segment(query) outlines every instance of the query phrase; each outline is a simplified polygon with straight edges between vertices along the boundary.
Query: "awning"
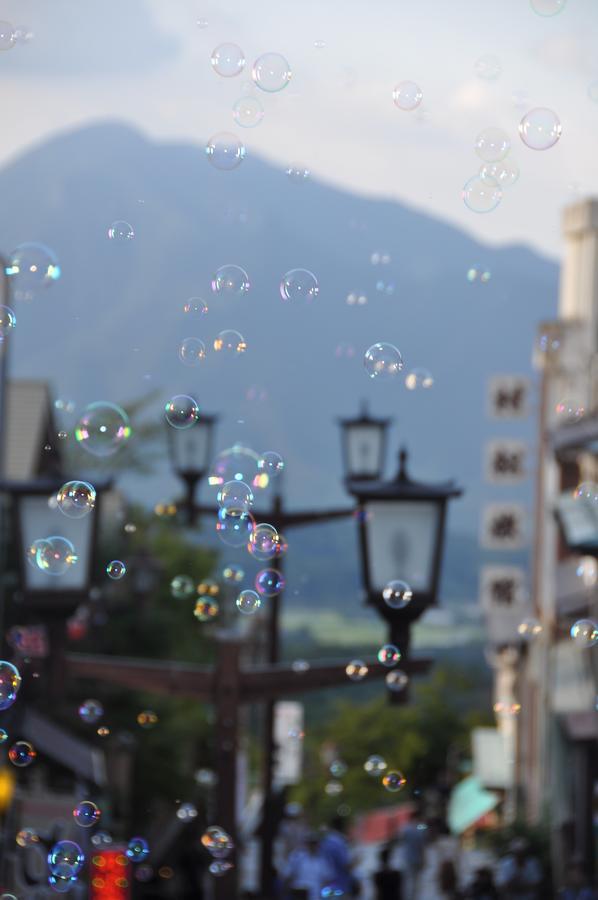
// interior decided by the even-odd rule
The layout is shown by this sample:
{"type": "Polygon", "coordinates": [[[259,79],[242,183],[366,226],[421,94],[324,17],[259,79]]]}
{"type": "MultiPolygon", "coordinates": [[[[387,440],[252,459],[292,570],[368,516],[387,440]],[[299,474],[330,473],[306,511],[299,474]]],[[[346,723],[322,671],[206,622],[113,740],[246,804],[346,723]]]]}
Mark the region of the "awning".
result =
{"type": "Polygon", "coordinates": [[[453,834],[460,835],[494,809],[500,801],[497,795],[484,789],[478,778],[472,775],[465,778],[454,787],[449,800],[448,813],[448,822],[450,830],[453,834]]]}
{"type": "Polygon", "coordinates": [[[504,734],[496,728],[486,727],[473,728],[472,735],[472,745],[474,774],[479,781],[481,786],[490,788],[503,789],[507,788],[511,781],[507,750],[504,734]]]}

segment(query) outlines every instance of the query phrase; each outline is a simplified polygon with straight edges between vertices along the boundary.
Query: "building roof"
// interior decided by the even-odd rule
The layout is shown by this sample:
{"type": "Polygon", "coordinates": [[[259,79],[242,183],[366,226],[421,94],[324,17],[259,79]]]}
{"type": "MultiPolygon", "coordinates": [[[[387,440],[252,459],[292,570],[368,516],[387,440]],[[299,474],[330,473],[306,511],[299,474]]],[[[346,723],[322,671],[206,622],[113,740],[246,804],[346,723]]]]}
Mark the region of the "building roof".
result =
{"type": "Polygon", "coordinates": [[[59,466],[59,455],[56,445],[56,430],[53,424],[53,418],[48,385],[45,381],[21,380],[7,383],[6,406],[5,453],[5,466],[4,477],[10,481],[28,481],[57,470],[59,466]],[[44,451],[44,447],[48,443],[52,444],[52,451],[44,451]]]}

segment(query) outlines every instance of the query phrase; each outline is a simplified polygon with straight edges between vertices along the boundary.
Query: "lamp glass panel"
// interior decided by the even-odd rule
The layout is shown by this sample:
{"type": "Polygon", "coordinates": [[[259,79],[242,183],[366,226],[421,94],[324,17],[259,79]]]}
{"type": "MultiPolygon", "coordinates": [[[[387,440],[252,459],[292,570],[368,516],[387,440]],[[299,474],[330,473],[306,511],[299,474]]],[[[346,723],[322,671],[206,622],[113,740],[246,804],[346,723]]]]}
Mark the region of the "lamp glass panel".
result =
{"type": "Polygon", "coordinates": [[[375,425],[352,425],[347,428],[347,453],[348,473],[349,477],[362,476],[379,476],[381,449],[383,437],[382,429],[375,425]]]}
{"type": "Polygon", "coordinates": [[[199,421],[188,429],[171,429],[170,434],[173,450],[173,461],[176,469],[183,471],[195,471],[200,472],[205,470],[208,464],[209,447],[211,423],[199,421]]]}
{"type": "Polygon", "coordinates": [[[24,557],[23,567],[26,590],[50,592],[79,591],[86,587],[89,575],[89,565],[93,532],[93,517],[96,513],[92,511],[85,517],[78,519],[69,519],[58,509],[50,508],[47,495],[23,496],[19,498],[21,535],[21,553],[24,557]],[[47,538],[51,536],[58,536],[66,538],[72,543],[78,559],[63,575],[51,575],[27,561],[28,550],[35,540],[47,538]]]}
{"type": "Polygon", "coordinates": [[[366,526],[371,588],[378,593],[392,580],[401,580],[407,582],[413,591],[427,593],[431,588],[435,548],[440,510],[439,505],[433,502],[413,501],[373,501],[366,504],[366,526]]]}

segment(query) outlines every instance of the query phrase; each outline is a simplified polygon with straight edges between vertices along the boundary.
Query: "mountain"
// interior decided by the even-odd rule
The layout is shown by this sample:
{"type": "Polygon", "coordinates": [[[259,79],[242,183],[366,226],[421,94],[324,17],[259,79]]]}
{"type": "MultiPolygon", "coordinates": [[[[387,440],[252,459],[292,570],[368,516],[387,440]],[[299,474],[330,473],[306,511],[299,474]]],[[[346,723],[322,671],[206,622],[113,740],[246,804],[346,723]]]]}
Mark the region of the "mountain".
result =
{"type": "MultiPolygon", "coordinates": [[[[494,373],[530,373],[531,350],[538,321],[555,315],[558,266],[525,246],[489,247],[453,226],[395,202],[343,192],[313,178],[291,181],[283,170],[250,155],[231,173],[213,169],[200,146],[157,144],[123,124],[104,123],[59,135],[8,164],[0,173],[3,214],[0,226],[0,246],[7,252],[23,241],[41,241],[57,252],[62,278],[29,303],[19,303],[11,366],[13,376],[49,378],[57,397],[75,402],[77,409],[94,400],[126,401],[154,389],[158,394],[149,414],[161,422],[164,402],[175,393],[191,393],[205,411],[220,413],[218,449],[240,441],[259,451],[278,450],[286,461],[285,494],[291,507],[347,503],[341,484],[341,460],[336,418],[356,413],[362,397],[367,399],[373,412],[395,418],[390,475],[398,442],[409,445],[412,475],[425,481],[454,477],[465,489],[465,497],[451,505],[450,528],[474,548],[481,502],[487,499],[531,499],[531,483],[520,489],[490,489],[482,480],[482,445],[490,436],[516,436],[534,440],[534,423],[493,422],[485,417],[486,381],[494,373]],[[401,383],[378,383],[367,378],[362,361],[365,349],[378,340],[397,344],[409,368],[426,367],[435,377],[431,390],[409,392],[401,383]],[[293,268],[307,268],[317,275],[320,293],[310,304],[283,302],[278,288],[283,274],[293,268]],[[210,291],[214,272],[225,263],[244,267],[252,284],[245,296],[227,299],[210,291]],[[224,327],[238,330],[247,341],[247,353],[232,359],[211,350],[213,339],[224,327]],[[189,335],[204,339],[209,356],[199,368],[186,368],[177,357],[180,341],[189,335]],[[107,229],[117,219],[131,223],[136,237],[123,243],[107,240],[107,229]],[[192,295],[208,301],[209,313],[192,324],[181,309],[192,295]],[[466,274],[472,266],[492,274],[489,280],[468,282],[466,274]],[[350,293],[367,297],[366,303],[347,303],[350,293]]],[[[301,552],[301,566],[309,576],[310,558],[332,592],[343,561],[342,537],[301,552]]],[[[126,475],[122,488],[150,505],[177,492],[165,462],[152,480],[126,475]]],[[[452,564],[447,554],[447,578],[462,584],[451,590],[470,597],[479,555],[471,549],[452,564]]]]}

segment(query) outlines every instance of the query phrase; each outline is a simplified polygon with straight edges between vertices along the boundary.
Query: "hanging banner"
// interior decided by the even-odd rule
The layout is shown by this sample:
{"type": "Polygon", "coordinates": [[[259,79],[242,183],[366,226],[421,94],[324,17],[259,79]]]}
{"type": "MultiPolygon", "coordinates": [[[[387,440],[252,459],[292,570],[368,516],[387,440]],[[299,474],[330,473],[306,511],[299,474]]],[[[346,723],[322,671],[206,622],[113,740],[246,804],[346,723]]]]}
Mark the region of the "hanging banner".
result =
{"type": "Polygon", "coordinates": [[[482,567],[480,573],[480,601],[483,609],[488,612],[492,612],[516,609],[518,614],[521,614],[521,608],[527,603],[528,597],[526,573],[522,567],[514,566],[486,565],[482,567]]]}
{"type": "Polygon", "coordinates": [[[487,442],[485,448],[485,475],[486,481],[496,484],[514,484],[519,483],[525,479],[527,475],[526,469],[527,445],[524,441],[498,439],[487,442]]]}
{"type": "Polygon", "coordinates": [[[493,418],[508,419],[520,419],[529,415],[531,384],[530,379],[522,376],[512,375],[497,375],[489,379],[487,400],[488,408],[488,415],[493,418]]]}
{"type": "Polygon", "coordinates": [[[526,521],[526,511],[523,505],[515,503],[497,503],[488,505],[483,509],[480,542],[484,548],[492,550],[516,550],[521,549],[525,546],[527,538],[525,525],[526,521]]]}

